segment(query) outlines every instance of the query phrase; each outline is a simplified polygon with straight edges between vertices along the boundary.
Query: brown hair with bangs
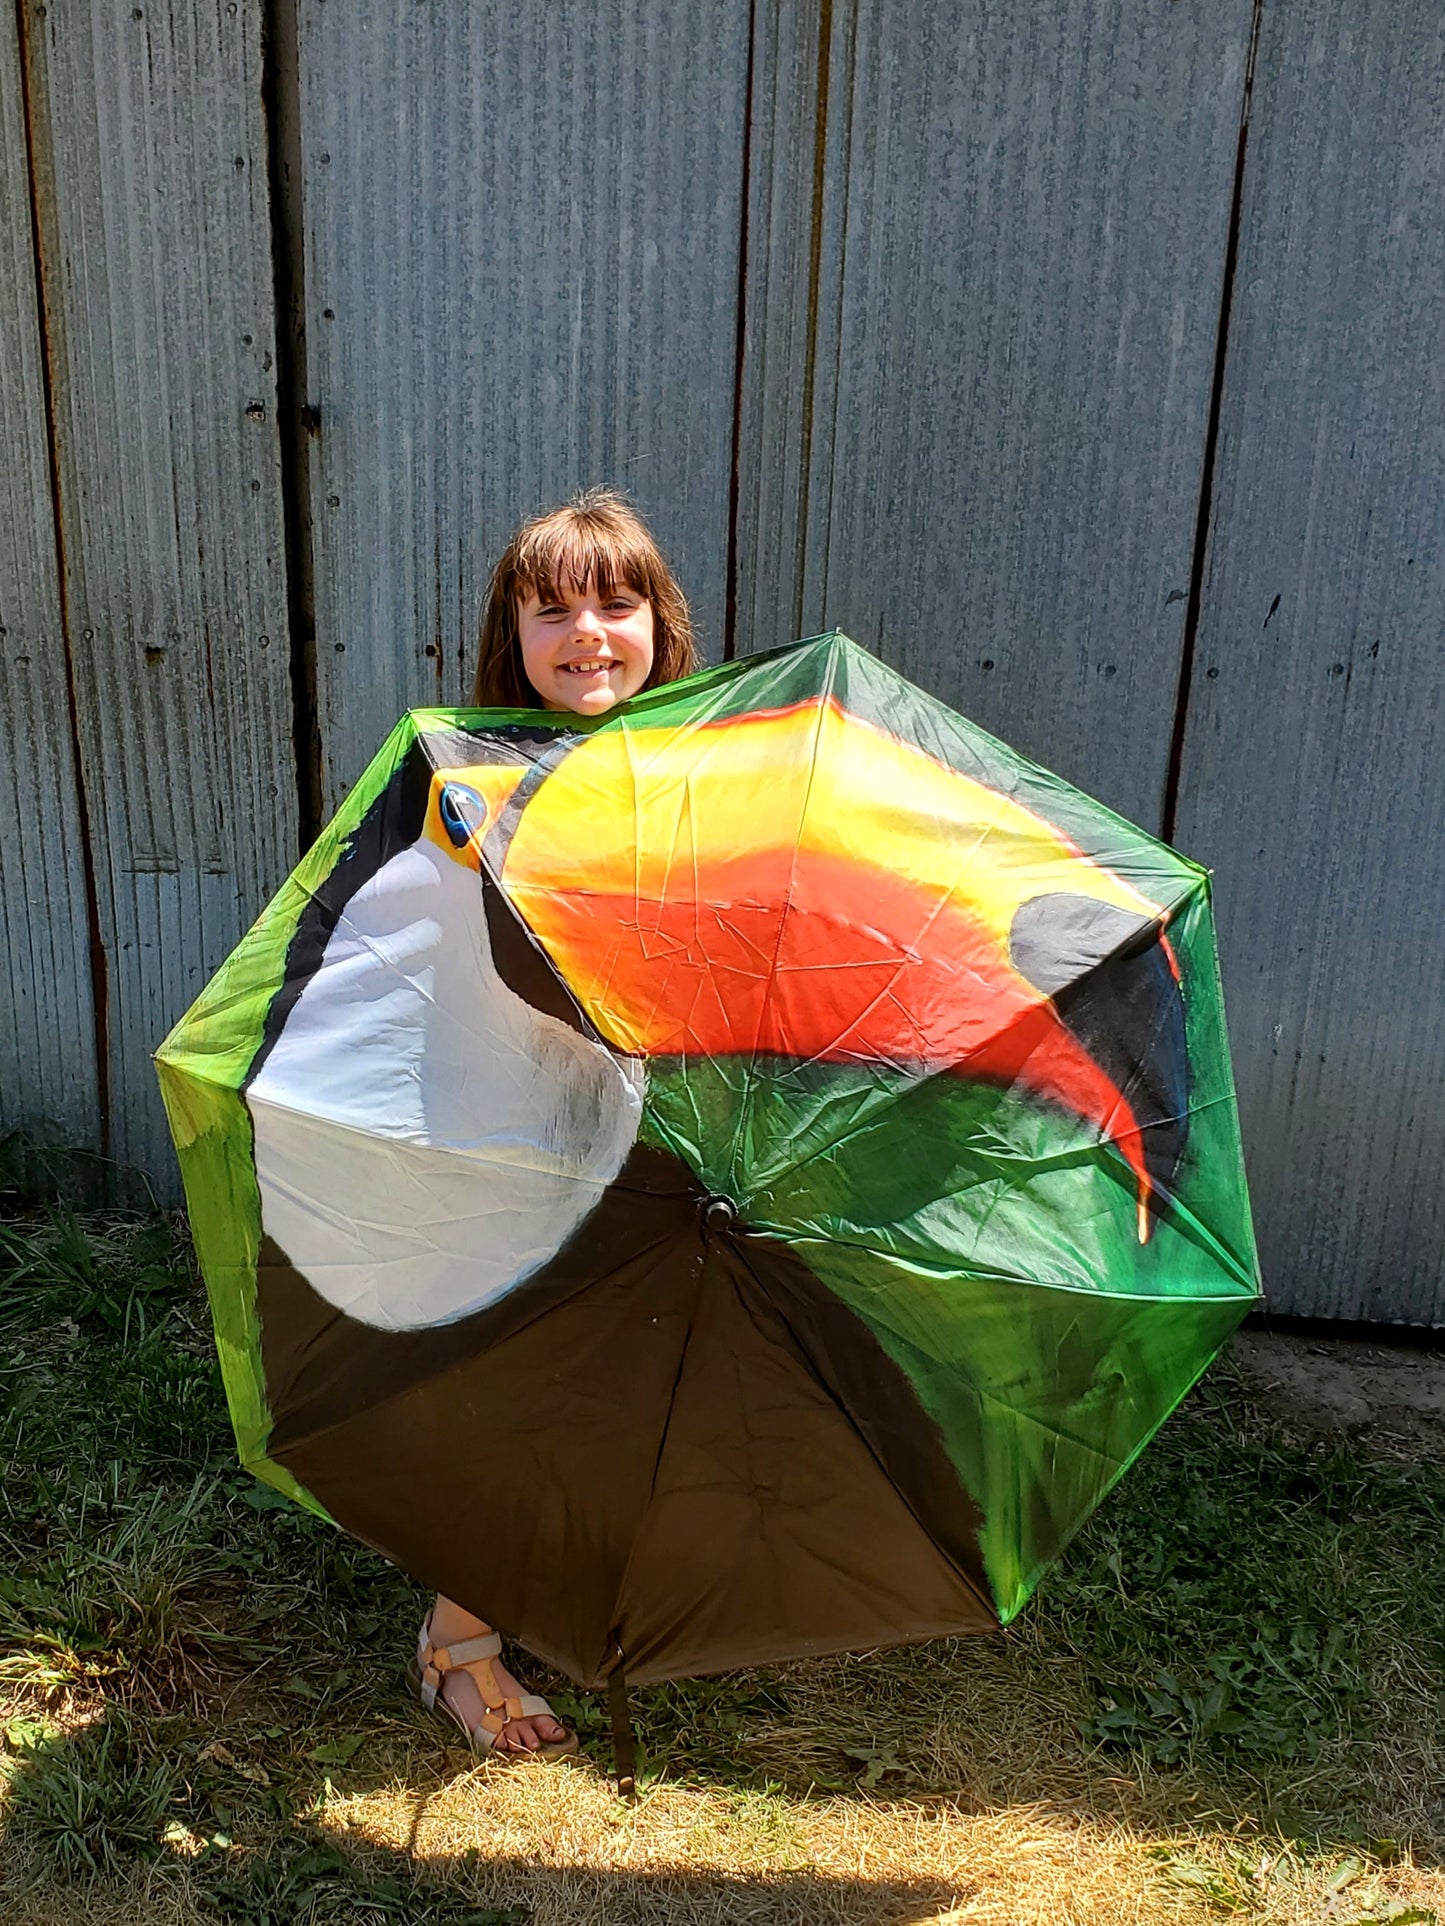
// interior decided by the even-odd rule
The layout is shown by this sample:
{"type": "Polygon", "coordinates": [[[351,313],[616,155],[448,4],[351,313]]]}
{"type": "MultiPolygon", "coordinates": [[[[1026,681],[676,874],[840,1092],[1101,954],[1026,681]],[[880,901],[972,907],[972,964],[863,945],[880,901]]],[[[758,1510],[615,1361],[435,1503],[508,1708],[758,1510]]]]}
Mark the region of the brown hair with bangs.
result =
{"type": "Polygon", "coordinates": [[[689,675],[696,666],[695,642],[686,599],[642,517],[614,490],[597,486],[578,494],[561,507],[529,519],[513,537],[492,571],[482,623],[473,701],[479,707],[536,707],[541,700],[524,674],[519,641],[518,608],[530,594],[551,598],[565,585],[579,589],[589,582],[604,596],[620,584],[647,598],[654,620],[654,661],[645,689],[689,675]]]}

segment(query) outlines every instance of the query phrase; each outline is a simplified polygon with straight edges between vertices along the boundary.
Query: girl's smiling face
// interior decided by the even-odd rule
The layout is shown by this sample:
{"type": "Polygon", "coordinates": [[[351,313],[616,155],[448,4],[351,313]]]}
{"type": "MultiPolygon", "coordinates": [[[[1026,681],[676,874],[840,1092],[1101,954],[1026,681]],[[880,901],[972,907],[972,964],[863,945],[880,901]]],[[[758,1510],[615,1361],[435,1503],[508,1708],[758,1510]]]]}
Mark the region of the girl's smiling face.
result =
{"type": "Polygon", "coordinates": [[[599,715],[641,690],[654,666],[653,610],[647,597],[621,581],[604,591],[591,576],[582,586],[562,580],[547,595],[532,591],[517,606],[518,635],[524,674],[547,709],[599,715]]]}

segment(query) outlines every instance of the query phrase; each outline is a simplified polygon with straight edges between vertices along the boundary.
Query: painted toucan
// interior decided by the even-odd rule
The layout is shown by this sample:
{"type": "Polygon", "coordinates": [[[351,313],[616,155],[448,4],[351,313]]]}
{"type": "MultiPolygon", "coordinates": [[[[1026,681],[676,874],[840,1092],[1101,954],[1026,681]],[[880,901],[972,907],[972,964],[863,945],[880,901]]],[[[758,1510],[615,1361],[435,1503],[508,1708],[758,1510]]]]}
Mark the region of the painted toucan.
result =
{"type": "Polygon", "coordinates": [[[638,1679],[984,1627],[1007,1615],[1251,1301],[1247,1253],[1191,1167],[1206,1152],[1236,1184],[1214,1014],[1191,1014],[1186,958],[1199,955],[1203,874],[992,743],[836,637],[648,693],[602,724],[516,712],[420,712],[397,732],[341,817],[161,1053],[217,1314],[238,1436],[262,1475],[295,1481],[355,1533],[588,1682],[620,1662],[638,1679]],[[1200,1099],[1190,1052],[1200,1022],[1213,1081],[1200,1099]],[[255,1174],[253,1219],[236,1158],[255,1174]]]}
{"type": "Polygon", "coordinates": [[[364,1322],[402,1327],[442,1322],[477,1308],[561,1247],[619,1171],[637,1136],[648,1059],[694,1056],[869,1062],[1006,1084],[1076,1112],[1118,1148],[1139,1184],[1140,1236],[1164,1199],[1187,1134],[1183,1003],[1159,908],[1084,856],[1042,818],[843,713],[815,702],[633,741],[623,734],[504,737],[487,759],[428,773],[422,833],[357,887],[247,1086],[268,1229],[326,1298],[364,1322]],[[332,1205],[324,1218],[297,1204],[307,1167],[332,1205]],[[486,1236],[457,1249],[444,1232],[486,1212],[486,1236]],[[405,1177],[392,1224],[366,1207],[405,1177]],[[329,1132],[350,1131],[345,1159],[328,1157],[329,1132]],[[404,1174],[391,1145],[408,1144],[404,1174]]]}

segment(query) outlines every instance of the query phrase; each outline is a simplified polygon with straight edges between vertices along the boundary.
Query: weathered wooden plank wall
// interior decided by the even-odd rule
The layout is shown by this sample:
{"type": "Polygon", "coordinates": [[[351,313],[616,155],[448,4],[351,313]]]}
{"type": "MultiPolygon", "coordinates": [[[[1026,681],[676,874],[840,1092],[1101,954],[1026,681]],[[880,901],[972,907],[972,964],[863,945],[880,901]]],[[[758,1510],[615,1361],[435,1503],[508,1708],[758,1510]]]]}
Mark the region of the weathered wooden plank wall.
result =
{"type": "Polygon", "coordinates": [[[725,598],[748,39],[747,9],[716,0],[684,9],[660,0],[564,0],[478,12],[458,7],[355,10],[304,0],[297,10],[308,396],[320,419],[310,443],[319,705],[326,805],[335,803],[405,705],[461,699],[475,662],[475,630],[488,568],[520,516],[599,479],[624,485],[649,515],[688,587],[706,646],[721,654],[725,598]]]}
{"type": "MultiPolygon", "coordinates": [[[[822,629],[804,600],[804,558],[809,517],[819,303],[823,299],[821,242],[826,193],[838,191],[824,170],[828,107],[829,9],[797,4],[799,0],[762,0],[755,12],[739,395],[733,633],[727,639],[733,653],[751,653],[822,629]]],[[[825,291],[836,302],[836,286],[825,291]]]]}
{"type": "Polygon", "coordinates": [[[1383,11],[1304,0],[1263,11],[1200,632],[1190,687],[1177,832],[1181,845],[1217,867],[1226,985],[1266,1276],[1281,1306],[1302,1314],[1445,1322],[1445,956],[1440,935],[1445,882],[1445,385],[1445,20],[1421,0],[1383,11]]]}
{"type": "Polygon", "coordinates": [[[629,487],[679,564],[713,656],[838,623],[986,725],[1215,865],[1247,1138],[1273,1303],[1282,1310],[1444,1323],[1444,985],[1432,892],[1445,880],[1445,657],[1436,638],[1445,433],[1438,206],[1445,175],[1445,34],[1417,0],[1388,16],[1303,0],[1058,0],[1021,24],[982,0],[754,0],[750,8],[561,0],[489,11],[277,0],[22,0],[0,41],[0,407],[7,440],[0,550],[0,714],[12,740],[13,830],[0,844],[0,943],[15,1020],[0,1037],[0,1118],[94,1142],[172,1182],[148,1052],[289,865],[307,808],[332,805],[403,705],[464,694],[486,567],[517,516],[593,479],[629,487]],[[296,355],[277,366],[277,312],[294,298],[296,355]]]}
{"type": "MultiPolygon", "coordinates": [[[[837,625],[980,722],[1127,814],[1157,828],[1166,774],[1211,390],[1252,0],[1210,7],[1130,0],[1011,12],[952,0],[861,0],[833,10],[816,181],[811,146],[792,124],[781,142],[791,190],[767,203],[756,187],[749,296],[764,277],[761,307],[750,300],[748,339],[760,393],[745,414],[759,487],[779,497],[774,468],[805,478],[775,501],[758,502],[754,524],[762,547],[743,601],[751,619],[744,647],[837,625]],[[796,547],[779,554],[777,526],[798,532],[796,547]]],[[[784,95],[799,98],[792,64],[780,67],[784,95]]]]}
{"type": "Polygon", "coordinates": [[[118,1159],[155,1173],[173,1193],[173,1163],[149,1054],[284,875],[296,852],[296,812],[274,376],[274,320],[257,0],[159,6],[24,0],[31,137],[54,411],[67,626],[106,975],[100,1014],[108,1061],[109,1143],[118,1159]]]}
{"type": "Polygon", "coordinates": [[[22,1126],[58,1142],[94,1147],[101,1141],[83,819],[73,754],[61,615],[56,529],[50,484],[43,347],[40,337],[23,89],[14,9],[0,17],[0,449],[0,729],[6,746],[0,783],[0,1000],[0,1132],[22,1126]]]}

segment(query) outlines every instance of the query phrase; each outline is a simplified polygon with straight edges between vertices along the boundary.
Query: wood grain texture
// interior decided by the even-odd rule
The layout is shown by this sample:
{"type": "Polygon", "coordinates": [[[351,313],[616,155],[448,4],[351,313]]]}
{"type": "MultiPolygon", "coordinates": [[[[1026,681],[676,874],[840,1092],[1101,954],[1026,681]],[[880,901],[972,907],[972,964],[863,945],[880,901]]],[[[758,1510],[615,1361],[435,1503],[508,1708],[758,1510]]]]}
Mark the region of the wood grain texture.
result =
{"type": "Polygon", "coordinates": [[[0,803],[5,819],[0,855],[0,1134],[19,1127],[47,1140],[95,1147],[100,1133],[86,892],[79,802],[68,705],[33,242],[26,134],[15,13],[0,9],[0,445],[6,451],[0,465],[0,729],[6,749],[0,760],[0,803]]]}
{"type": "MultiPolygon", "coordinates": [[[[839,626],[971,717],[1147,826],[1159,821],[1196,515],[1251,13],[1250,0],[1072,0],[1021,12],[970,0],[863,0],[834,10],[823,161],[810,423],[781,437],[808,471],[803,629],[839,626]]],[[[765,364],[756,372],[773,411],[792,408],[793,375],[765,364]]],[[[792,204],[778,218],[814,218],[792,204]]]]}
{"type": "Polygon", "coordinates": [[[1445,315],[1439,296],[1445,280],[1445,35],[1438,9],[1416,2],[1379,13],[1307,1],[1263,13],[1204,600],[1185,739],[1178,833],[1181,844],[1216,867],[1226,986],[1267,1291],[1277,1311],[1445,1325],[1445,973],[1440,934],[1445,870],[1445,315]]]}
{"type": "Polygon", "coordinates": [[[755,11],[742,373],[739,409],[735,653],[744,654],[788,642],[809,632],[803,597],[817,325],[823,142],[827,126],[827,9],[786,0],[761,0],[755,11]]]}
{"type": "Polygon", "coordinates": [[[30,83],[59,458],[61,520],[82,763],[90,803],[100,927],[108,962],[107,1029],[114,1153],[175,1189],[174,1165],[149,1055],[293,864],[297,832],[274,385],[273,298],[261,111],[259,0],[162,0],[162,4],[27,4],[30,83]]]}
{"type": "Polygon", "coordinates": [[[585,484],[607,481],[627,489],[648,517],[690,596],[708,654],[722,653],[748,31],[747,10],[715,0],[683,10],[662,0],[534,0],[502,9],[302,3],[298,10],[309,388],[321,421],[312,456],[318,678],[326,807],[332,807],[405,705],[463,698],[474,668],[476,630],[489,566],[520,519],[585,484]]]}

